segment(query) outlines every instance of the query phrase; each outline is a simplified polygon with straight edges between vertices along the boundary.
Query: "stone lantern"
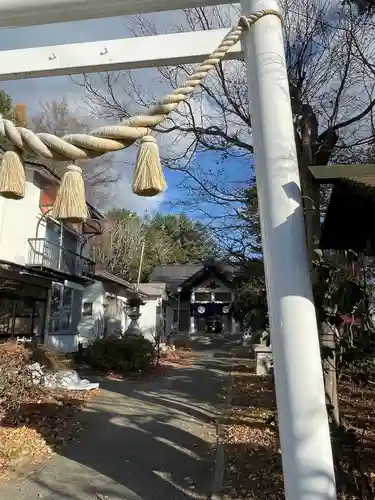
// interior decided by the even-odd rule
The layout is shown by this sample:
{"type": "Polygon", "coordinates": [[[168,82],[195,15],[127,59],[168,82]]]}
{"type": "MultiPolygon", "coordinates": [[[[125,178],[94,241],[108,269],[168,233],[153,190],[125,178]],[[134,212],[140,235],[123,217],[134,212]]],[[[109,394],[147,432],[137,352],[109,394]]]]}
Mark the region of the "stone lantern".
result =
{"type": "Polygon", "coordinates": [[[133,296],[127,300],[126,304],[125,309],[127,315],[131,320],[131,321],[125,333],[129,336],[141,336],[142,334],[141,330],[139,326],[138,321],[141,315],[140,311],[140,307],[143,303],[139,296],[133,296]]]}

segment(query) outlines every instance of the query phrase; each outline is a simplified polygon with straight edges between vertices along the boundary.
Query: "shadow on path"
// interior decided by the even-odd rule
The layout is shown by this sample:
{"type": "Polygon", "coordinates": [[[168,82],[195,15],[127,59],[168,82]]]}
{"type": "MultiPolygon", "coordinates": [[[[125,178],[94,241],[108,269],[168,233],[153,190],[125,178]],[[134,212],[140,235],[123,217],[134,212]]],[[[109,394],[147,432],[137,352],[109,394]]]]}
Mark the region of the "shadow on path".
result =
{"type": "Polygon", "coordinates": [[[225,357],[227,340],[222,338],[207,344],[195,343],[194,350],[198,353],[193,366],[174,368],[168,377],[152,381],[115,381],[101,380],[102,394],[89,405],[83,416],[88,428],[82,434],[80,440],[60,449],[59,453],[42,468],[27,479],[0,488],[0,499],[5,500],[33,500],[44,498],[51,500],[159,500],[210,499],[210,489],[212,484],[216,435],[216,422],[223,400],[221,394],[230,362],[229,358],[225,357]]]}

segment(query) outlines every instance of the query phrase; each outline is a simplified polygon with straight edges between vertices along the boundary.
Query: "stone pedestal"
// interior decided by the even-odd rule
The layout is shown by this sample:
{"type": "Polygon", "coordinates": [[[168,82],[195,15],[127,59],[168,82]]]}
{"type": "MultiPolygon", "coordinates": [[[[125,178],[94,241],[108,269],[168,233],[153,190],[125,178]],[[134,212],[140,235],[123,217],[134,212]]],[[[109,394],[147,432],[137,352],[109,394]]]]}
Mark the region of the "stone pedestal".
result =
{"type": "Polygon", "coordinates": [[[125,335],[130,336],[141,336],[142,334],[141,330],[139,326],[138,321],[141,315],[139,309],[140,308],[133,308],[128,310],[127,314],[131,321],[125,333],[125,335]]]}
{"type": "Polygon", "coordinates": [[[130,318],[131,321],[124,335],[131,336],[142,336],[142,332],[140,327],[138,321],[141,315],[140,306],[146,304],[138,295],[134,295],[128,299],[126,304],[125,311],[126,315],[130,318]]]}
{"type": "Polygon", "coordinates": [[[128,336],[141,336],[142,334],[137,319],[131,319],[131,322],[125,333],[128,336]]]}
{"type": "Polygon", "coordinates": [[[272,367],[272,347],[261,344],[254,344],[253,349],[255,354],[256,366],[256,375],[260,376],[269,375],[271,371],[272,367]]]}

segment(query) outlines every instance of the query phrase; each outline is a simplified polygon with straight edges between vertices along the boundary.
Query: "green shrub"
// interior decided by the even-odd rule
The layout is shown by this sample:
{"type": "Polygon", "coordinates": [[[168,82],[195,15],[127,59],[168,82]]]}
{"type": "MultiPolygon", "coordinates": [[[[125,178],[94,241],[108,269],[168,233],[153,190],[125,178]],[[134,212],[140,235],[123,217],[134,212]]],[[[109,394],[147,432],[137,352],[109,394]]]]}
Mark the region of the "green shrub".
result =
{"type": "Polygon", "coordinates": [[[142,337],[135,337],[113,338],[109,337],[104,339],[99,339],[92,344],[88,351],[88,364],[97,371],[104,373],[112,372],[122,374],[132,372],[146,372],[151,368],[155,360],[155,351],[153,345],[147,340],[142,337]]]}

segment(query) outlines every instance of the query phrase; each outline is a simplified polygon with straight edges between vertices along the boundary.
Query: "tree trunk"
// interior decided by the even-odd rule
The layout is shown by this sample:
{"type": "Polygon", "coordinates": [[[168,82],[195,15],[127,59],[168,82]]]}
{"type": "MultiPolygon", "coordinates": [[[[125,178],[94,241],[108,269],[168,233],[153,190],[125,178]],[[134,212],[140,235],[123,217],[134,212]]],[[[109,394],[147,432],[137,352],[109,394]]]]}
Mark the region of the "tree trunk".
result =
{"type": "Polygon", "coordinates": [[[340,418],[338,401],[337,382],[337,371],[336,338],[335,327],[327,321],[322,321],[319,325],[321,330],[320,332],[323,356],[323,370],[325,385],[326,399],[329,410],[329,416],[338,428],[340,424],[340,418]]]}
{"type": "MultiPolygon", "coordinates": [[[[301,189],[303,198],[305,214],[306,234],[307,247],[311,262],[311,269],[313,272],[313,261],[315,257],[315,250],[318,245],[320,237],[320,186],[311,173],[308,167],[314,164],[312,152],[312,146],[306,142],[300,142],[299,161],[299,166],[301,182],[301,189]]],[[[323,362],[323,372],[326,392],[327,404],[330,409],[331,419],[332,417],[339,426],[339,412],[337,388],[336,349],[336,337],[334,329],[327,320],[330,311],[321,311],[322,315],[317,311],[318,330],[320,338],[323,362]]],[[[316,274],[312,272],[312,283],[314,284],[318,278],[316,274]]]]}

